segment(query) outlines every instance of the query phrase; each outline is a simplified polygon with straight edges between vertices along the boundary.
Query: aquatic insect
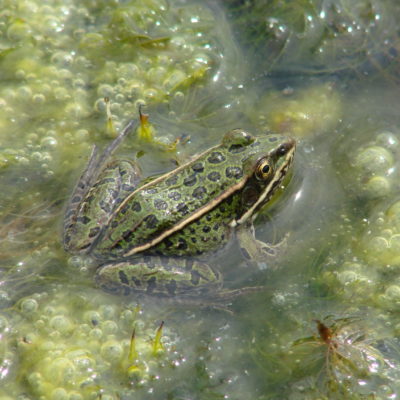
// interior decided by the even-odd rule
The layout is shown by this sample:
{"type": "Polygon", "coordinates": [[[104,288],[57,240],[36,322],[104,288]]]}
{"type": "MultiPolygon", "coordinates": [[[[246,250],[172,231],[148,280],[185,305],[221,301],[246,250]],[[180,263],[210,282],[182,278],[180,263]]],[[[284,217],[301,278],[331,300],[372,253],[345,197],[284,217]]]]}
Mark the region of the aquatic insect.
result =
{"type": "Polygon", "coordinates": [[[321,340],[326,343],[328,347],[332,346],[337,349],[337,343],[334,341],[333,336],[334,338],[334,333],[331,328],[326,325],[319,320],[313,320],[317,323],[317,327],[319,335],[321,340]]]}
{"type": "Polygon", "coordinates": [[[314,320],[317,326],[318,335],[303,338],[293,342],[291,349],[298,358],[300,355],[301,365],[305,367],[306,374],[313,381],[313,385],[323,393],[341,398],[352,393],[356,393],[374,376],[378,373],[382,373],[382,369],[388,366],[388,362],[377,348],[378,339],[372,331],[368,330],[361,319],[347,317],[335,319],[328,317],[324,321],[314,320]]]}

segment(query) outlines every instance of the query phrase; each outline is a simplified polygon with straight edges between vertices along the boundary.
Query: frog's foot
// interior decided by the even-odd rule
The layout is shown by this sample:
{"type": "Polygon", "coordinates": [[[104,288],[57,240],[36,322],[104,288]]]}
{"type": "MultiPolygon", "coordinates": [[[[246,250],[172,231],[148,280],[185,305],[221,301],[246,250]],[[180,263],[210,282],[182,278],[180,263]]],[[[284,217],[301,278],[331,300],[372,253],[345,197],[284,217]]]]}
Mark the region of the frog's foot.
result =
{"type": "Polygon", "coordinates": [[[282,240],[275,244],[271,245],[256,239],[255,236],[254,226],[252,224],[239,228],[236,233],[239,243],[241,251],[246,260],[247,261],[252,264],[256,264],[260,270],[263,270],[273,266],[273,260],[286,247],[289,234],[286,234],[282,240]]]}
{"type": "Polygon", "coordinates": [[[171,300],[184,305],[186,307],[192,305],[197,307],[195,308],[204,308],[214,310],[218,310],[233,315],[234,311],[229,308],[235,300],[242,296],[246,296],[257,293],[264,292],[268,289],[266,286],[250,286],[236,289],[220,289],[213,292],[203,293],[192,293],[171,300]]]}
{"type": "Polygon", "coordinates": [[[173,142],[168,143],[163,141],[156,137],[156,130],[154,126],[150,123],[149,118],[149,114],[145,113],[143,109],[144,104],[139,104],[139,115],[140,125],[137,127],[136,132],[138,138],[142,143],[146,143],[151,145],[164,151],[169,152],[176,154],[177,150],[177,146],[180,144],[186,144],[190,140],[190,136],[186,135],[182,135],[174,140],[173,142]]]}
{"type": "Polygon", "coordinates": [[[232,301],[241,296],[256,293],[264,292],[267,288],[264,286],[248,286],[250,287],[246,287],[235,289],[223,289],[217,292],[213,298],[223,303],[229,302],[232,301]]]}

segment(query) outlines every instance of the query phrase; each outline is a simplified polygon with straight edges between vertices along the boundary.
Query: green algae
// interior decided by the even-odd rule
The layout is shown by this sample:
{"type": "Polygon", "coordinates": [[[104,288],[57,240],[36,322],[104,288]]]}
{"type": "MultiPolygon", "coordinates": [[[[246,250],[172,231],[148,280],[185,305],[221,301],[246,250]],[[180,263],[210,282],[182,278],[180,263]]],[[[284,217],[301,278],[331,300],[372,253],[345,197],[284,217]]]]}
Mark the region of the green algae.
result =
{"type": "MultiPolygon", "coordinates": [[[[8,342],[15,346],[19,361],[18,374],[27,391],[37,398],[59,398],[59,391],[66,398],[97,398],[101,394],[115,398],[120,386],[112,382],[123,378],[127,385],[139,388],[147,386],[161,368],[170,368],[180,356],[176,351],[172,351],[172,343],[177,340],[176,334],[166,327],[162,333],[148,321],[144,321],[139,310],[135,312],[136,306],[117,305],[105,295],[88,290],[82,294],[72,286],[66,290],[57,285],[43,293],[38,292],[19,301],[14,310],[17,316],[14,320],[13,332],[9,334],[8,342]],[[137,357],[133,360],[129,360],[129,334],[135,325],[137,329],[136,344],[137,357]],[[155,357],[152,336],[157,342],[157,346],[163,346],[164,351],[155,357]],[[134,373],[130,367],[133,362],[135,366],[134,373]]],[[[19,393],[11,388],[11,393],[19,393]]]]}
{"type": "Polygon", "coordinates": [[[331,132],[335,127],[341,117],[342,111],[341,97],[332,84],[326,83],[308,87],[294,92],[289,89],[285,92],[279,91],[269,91],[265,96],[259,100],[259,106],[262,111],[258,110],[254,117],[258,118],[257,125],[274,132],[293,135],[298,138],[313,135],[319,135],[325,132],[331,132]]]}

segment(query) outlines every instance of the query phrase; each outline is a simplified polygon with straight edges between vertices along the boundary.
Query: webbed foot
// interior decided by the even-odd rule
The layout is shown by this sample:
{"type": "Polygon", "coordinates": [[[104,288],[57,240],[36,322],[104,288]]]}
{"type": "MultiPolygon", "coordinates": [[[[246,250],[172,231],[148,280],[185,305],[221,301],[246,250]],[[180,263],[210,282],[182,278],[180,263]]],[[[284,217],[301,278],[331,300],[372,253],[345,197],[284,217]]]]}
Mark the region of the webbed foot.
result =
{"type": "Polygon", "coordinates": [[[273,266],[273,259],[277,257],[282,250],[286,248],[289,232],[284,236],[282,240],[275,244],[269,244],[255,238],[255,232],[253,224],[248,223],[236,230],[236,234],[240,247],[242,253],[246,260],[247,261],[252,264],[256,264],[259,269],[263,270],[273,266]]]}

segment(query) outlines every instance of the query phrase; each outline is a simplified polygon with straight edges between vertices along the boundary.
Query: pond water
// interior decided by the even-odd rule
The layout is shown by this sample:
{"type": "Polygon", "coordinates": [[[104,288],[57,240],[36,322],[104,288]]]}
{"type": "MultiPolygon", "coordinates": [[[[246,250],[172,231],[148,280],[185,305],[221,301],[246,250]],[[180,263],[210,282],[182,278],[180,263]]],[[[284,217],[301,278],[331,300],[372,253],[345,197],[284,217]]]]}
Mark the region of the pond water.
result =
{"type": "Polygon", "coordinates": [[[400,392],[400,224],[399,31],[400,6],[396,0],[251,0],[200,1],[178,0],[80,0],[0,0],[0,400],[19,399],[160,399],[398,399],[400,392]],[[227,305],[203,298],[188,302],[150,297],[110,295],[95,286],[93,262],[88,257],[66,254],[62,242],[62,223],[66,205],[94,145],[104,148],[131,119],[137,118],[139,104],[145,104],[154,137],[146,140],[132,133],[119,148],[115,157],[138,159],[144,177],[169,171],[193,155],[219,143],[224,133],[239,126],[259,136],[271,131],[292,136],[298,141],[292,177],[257,218],[256,237],[270,243],[283,243],[264,271],[247,264],[234,245],[209,258],[222,272],[226,289],[261,285],[264,290],[235,298],[227,305]]]}

